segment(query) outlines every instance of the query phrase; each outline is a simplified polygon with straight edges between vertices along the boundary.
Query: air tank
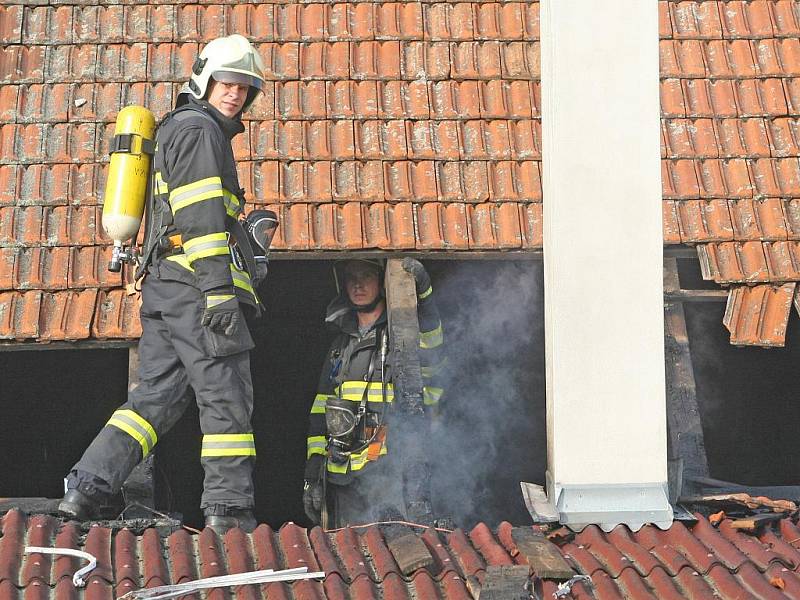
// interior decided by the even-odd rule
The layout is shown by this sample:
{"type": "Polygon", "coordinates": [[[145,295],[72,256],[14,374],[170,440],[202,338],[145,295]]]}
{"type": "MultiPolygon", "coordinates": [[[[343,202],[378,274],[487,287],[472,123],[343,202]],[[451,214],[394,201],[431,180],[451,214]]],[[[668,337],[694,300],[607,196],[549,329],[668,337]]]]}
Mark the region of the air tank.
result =
{"type": "Polygon", "coordinates": [[[135,237],[140,227],[144,209],[152,157],[155,126],[155,119],[152,112],[141,106],[131,105],[120,110],[116,121],[102,215],[102,227],[114,243],[113,256],[108,266],[109,270],[115,272],[120,271],[122,262],[135,262],[136,252],[126,248],[125,243],[135,237]]]}

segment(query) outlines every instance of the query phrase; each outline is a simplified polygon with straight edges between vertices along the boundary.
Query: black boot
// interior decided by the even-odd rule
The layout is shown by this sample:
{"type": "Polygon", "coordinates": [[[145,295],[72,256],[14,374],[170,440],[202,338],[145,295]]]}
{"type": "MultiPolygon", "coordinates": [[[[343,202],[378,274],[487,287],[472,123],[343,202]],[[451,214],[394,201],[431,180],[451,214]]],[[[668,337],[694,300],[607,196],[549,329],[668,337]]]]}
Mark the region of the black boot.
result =
{"type": "Polygon", "coordinates": [[[88,521],[95,517],[100,506],[99,502],[92,498],[75,489],[69,489],[58,506],[58,511],[62,516],[79,521],[88,521]]]}
{"type": "Polygon", "coordinates": [[[222,535],[232,528],[238,528],[248,533],[252,532],[256,528],[257,523],[251,509],[228,509],[223,511],[214,511],[217,512],[224,512],[224,514],[207,514],[205,518],[205,526],[214,530],[217,534],[222,535]]]}

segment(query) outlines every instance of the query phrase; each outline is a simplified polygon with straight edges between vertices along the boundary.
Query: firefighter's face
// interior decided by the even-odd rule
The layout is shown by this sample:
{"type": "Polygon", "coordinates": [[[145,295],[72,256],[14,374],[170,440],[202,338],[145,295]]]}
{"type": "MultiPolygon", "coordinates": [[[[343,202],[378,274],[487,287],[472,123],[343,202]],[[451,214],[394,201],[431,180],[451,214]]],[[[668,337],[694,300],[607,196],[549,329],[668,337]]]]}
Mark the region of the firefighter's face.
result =
{"type": "Polygon", "coordinates": [[[246,100],[250,86],[239,83],[229,83],[217,81],[212,78],[209,80],[210,88],[208,95],[208,102],[227,117],[232,118],[236,116],[242,109],[246,100]]]}
{"type": "Polygon", "coordinates": [[[379,273],[374,269],[367,265],[355,263],[350,263],[346,268],[344,273],[345,279],[345,288],[349,298],[352,303],[357,306],[365,306],[370,304],[378,298],[380,291],[380,284],[379,273]]]}

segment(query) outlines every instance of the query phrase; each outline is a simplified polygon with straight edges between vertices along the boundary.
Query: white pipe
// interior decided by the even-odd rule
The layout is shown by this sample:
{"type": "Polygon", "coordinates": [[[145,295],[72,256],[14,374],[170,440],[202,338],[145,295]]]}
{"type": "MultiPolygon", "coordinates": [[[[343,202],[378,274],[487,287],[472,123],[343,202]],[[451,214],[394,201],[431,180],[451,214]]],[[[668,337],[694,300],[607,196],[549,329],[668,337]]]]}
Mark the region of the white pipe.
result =
{"type": "Polygon", "coordinates": [[[117,600],[163,600],[183,596],[200,590],[238,585],[242,585],[324,578],[325,572],[307,572],[307,567],[302,567],[277,571],[270,569],[201,579],[184,583],[130,591],[117,600]]]}
{"type": "Polygon", "coordinates": [[[75,572],[72,579],[74,587],[84,587],[86,582],[82,577],[95,569],[97,564],[97,559],[89,553],[77,550],[65,548],[53,548],[29,546],[24,549],[24,553],[38,553],[54,555],[66,555],[84,559],[89,561],[89,564],[75,572]]]}

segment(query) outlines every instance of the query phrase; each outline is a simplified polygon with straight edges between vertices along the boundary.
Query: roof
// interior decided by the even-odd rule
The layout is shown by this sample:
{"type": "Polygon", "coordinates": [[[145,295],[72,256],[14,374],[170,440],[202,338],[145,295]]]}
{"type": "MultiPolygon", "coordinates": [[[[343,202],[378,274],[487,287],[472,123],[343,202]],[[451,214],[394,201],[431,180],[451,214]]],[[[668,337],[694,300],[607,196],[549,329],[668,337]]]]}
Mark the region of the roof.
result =
{"type": "Polygon", "coordinates": [[[249,207],[263,206],[277,211],[282,222],[272,246],[277,251],[425,250],[527,250],[541,248],[541,219],[538,2],[235,3],[224,0],[188,5],[149,0],[130,5],[97,5],[78,0],[38,6],[12,1],[0,6],[0,301],[0,339],[41,341],[136,338],[141,334],[136,305],[123,291],[121,276],[106,272],[110,241],[99,226],[107,151],[118,109],[133,102],[146,105],[159,116],[170,109],[201,45],[222,34],[243,33],[256,44],[267,65],[267,88],[247,118],[247,131],[235,139],[235,152],[249,207]]]}
{"type": "MultiPolygon", "coordinates": [[[[267,89],[248,116],[247,133],[236,138],[235,150],[249,206],[266,206],[280,213],[281,226],[273,243],[276,250],[298,252],[380,250],[440,252],[530,251],[542,248],[539,2],[357,2],[323,3],[210,0],[201,4],[167,4],[154,0],[122,5],[99,5],[81,0],[63,0],[52,6],[12,2],[0,7],[0,291],[0,340],[134,339],[141,334],[135,302],[122,291],[123,279],[106,271],[110,243],[99,224],[108,144],[118,109],[133,102],[147,105],[159,116],[168,110],[200,46],[218,35],[241,32],[255,42],[267,65],[267,89]]],[[[695,244],[706,278],[733,289],[726,320],[736,344],[782,345],[800,267],[800,12],[793,0],[669,1],[660,1],[664,244],[695,244]]]]}
{"type": "Polygon", "coordinates": [[[747,2],[660,2],[663,208],[665,244],[696,244],[704,278],[732,288],[724,321],[731,332],[731,342],[740,345],[782,346],[800,269],[800,136],[800,78],[800,16],[797,1],[779,0],[747,2]]]}
{"type": "MultiPolygon", "coordinates": [[[[403,577],[378,525],[327,533],[318,528],[308,531],[289,522],[276,531],[262,524],[249,536],[236,528],[220,538],[210,528],[195,536],[182,529],[164,538],[153,527],[136,536],[131,531],[92,527],[84,537],[75,522],[64,524],[50,516],[27,517],[15,509],[0,519],[0,599],[13,600],[35,598],[110,600],[132,590],[252,570],[303,567],[326,572],[325,581],[232,588],[236,600],[315,598],[362,600],[378,598],[393,600],[416,598],[471,599],[492,567],[529,564],[512,539],[512,525],[502,522],[495,532],[481,522],[468,532],[438,533],[430,529],[418,535],[435,559],[434,567],[420,568],[403,577]],[[25,545],[82,549],[98,558],[98,567],[88,575],[84,592],[72,587],[72,573],[85,563],[74,558],[22,553],[25,545]]],[[[800,530],[787,517],[757,537],[737,532],[724,520],[717,530],[702,516],[693,528],[676,521],[667,532],[648,525],[635,534],[622,525],[607,534],[591,525],[558,548],[577,572],[591,576],[592,586],[576,582],[567,598],[627,599],[783,598],[800,596],[800,553],[796,548],[800,530]]],[[[538,579],[533,573],[540,598],[552,598],[558,582],[538,579]]],[[[217,591],[209,596],[223,598],[217,591]]]]}

